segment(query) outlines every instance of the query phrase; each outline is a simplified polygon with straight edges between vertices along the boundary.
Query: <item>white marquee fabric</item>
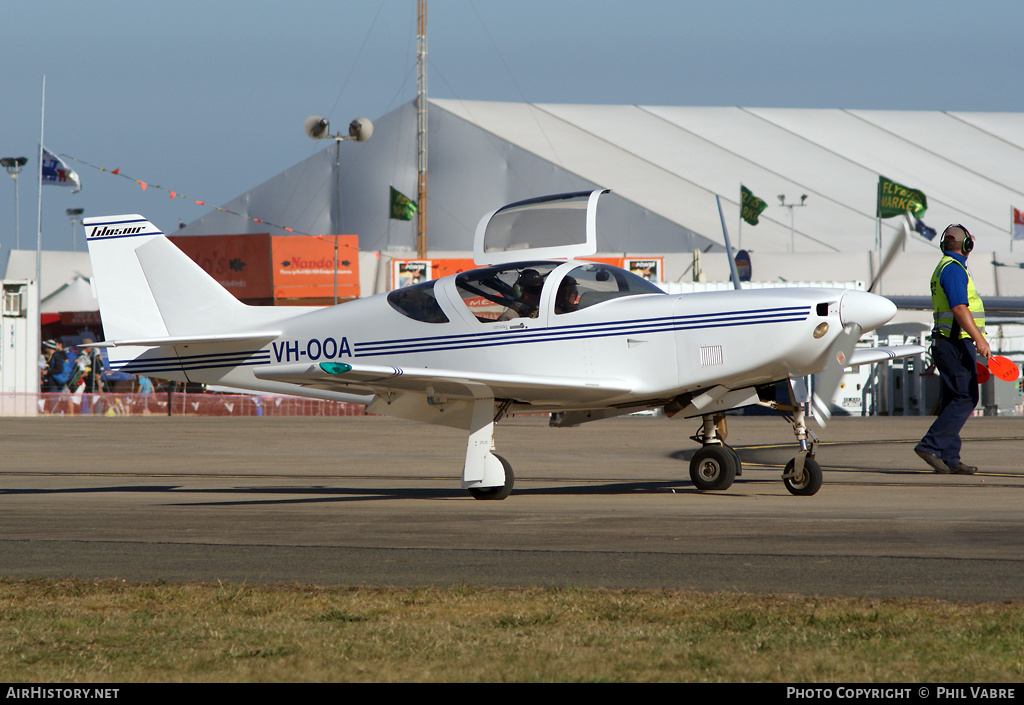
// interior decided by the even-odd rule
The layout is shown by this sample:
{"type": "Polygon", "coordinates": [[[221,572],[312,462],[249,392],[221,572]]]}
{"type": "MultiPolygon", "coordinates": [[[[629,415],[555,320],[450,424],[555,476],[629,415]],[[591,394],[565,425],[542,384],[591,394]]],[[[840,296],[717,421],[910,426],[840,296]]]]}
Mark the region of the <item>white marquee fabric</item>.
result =
{"type": "MultiPolygon", "coordinates": [[[[1024,207],[1024,114],[538,104],[430,100],[428,230],[430,251],[470,252],[475,225],[485,212],[513,201],[546,194],[605,187],[613,190],[603,203],[599,221],[600,251],[608,253],[663,254],[680,263],[694,248],[721,253],[724,242],[715,196],[720,195],[732,244],[750,250],[755,263],[776,262],[762,277],[790,277],[785,256],[795,249],[801,270],[829,269],[829,279],[871,278],[877,255],[875,208],[879,175],[924,192],[929,200],[924,222],[939,231],[950,222],[964,222],[978,239],[978,252],[994,252],[1001,278],[1015,281],[1024,241],[1010,248],[1010,206],[1024,207]],[[756,227],[739,221],[739,192],[741,183],[769,204],[756,227]],[[806,193],[806,206],[789,209],[779,204],[779,194],[794,204],[806,193]]],[[[415,109],[412,102],[376,120],[373,138],[366,143],[342,142],[339,155],[334,143],[224,207],[307,233],[357,233],[364,251],[415,250],[415,222],[388,220],[389,185],[416,199],[415,109]],[[335,215],[335,194],[340,192],[340,215],[335,215]]],[[[214,212],[190,224],[181,234],[267,232],[268,226],[214,212]]],[[[894,268],[896,272],[929,261],[936,246],[914,233],[904,248],[923,257],[894,268]]],[[[882,245],[891,243],[898,219],[882,220],[882,245]]],[[[809,270],[804,279],[826,276],[809,270]]]]}

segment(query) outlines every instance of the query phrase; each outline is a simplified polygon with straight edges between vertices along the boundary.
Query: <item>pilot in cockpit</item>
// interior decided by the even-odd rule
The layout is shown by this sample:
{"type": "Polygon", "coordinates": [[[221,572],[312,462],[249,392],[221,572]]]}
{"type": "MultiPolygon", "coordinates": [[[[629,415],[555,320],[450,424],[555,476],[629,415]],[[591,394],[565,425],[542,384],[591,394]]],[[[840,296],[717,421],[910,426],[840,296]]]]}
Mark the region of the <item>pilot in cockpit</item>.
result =
{"type": "Polygon", "coordinates": [[[540,298],[544,280],[542,276],[534,269],[525,269],[519,275],[513,289],[515,299],[497,320],[506,321],[522,317],[536,318],[538,314],[540,298]]]}

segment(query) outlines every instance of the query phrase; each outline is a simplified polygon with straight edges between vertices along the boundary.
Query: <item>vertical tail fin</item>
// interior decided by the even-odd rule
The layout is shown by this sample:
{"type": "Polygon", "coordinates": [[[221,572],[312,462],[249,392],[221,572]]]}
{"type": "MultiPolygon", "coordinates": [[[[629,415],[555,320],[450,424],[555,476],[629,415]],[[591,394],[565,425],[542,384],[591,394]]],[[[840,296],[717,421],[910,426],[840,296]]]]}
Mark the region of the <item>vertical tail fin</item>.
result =
{"type": "Polygon", "coordinates": [[[222,332],[235,326],[245,319],[246,307],[168,240],[158,228],[138,214],[83,219],[105,335],[108,340],[134,340],[222,332]]]}

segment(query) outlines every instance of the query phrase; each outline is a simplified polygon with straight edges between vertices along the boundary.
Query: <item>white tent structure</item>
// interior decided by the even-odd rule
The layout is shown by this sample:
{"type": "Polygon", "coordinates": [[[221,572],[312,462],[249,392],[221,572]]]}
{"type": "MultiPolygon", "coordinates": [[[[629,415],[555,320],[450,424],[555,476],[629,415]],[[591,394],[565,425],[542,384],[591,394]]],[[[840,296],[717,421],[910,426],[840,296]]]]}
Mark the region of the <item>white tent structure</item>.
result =
{"type": "Polygon", "coordinates": [[[40,301],[40,313],[91,312],[99,310],[99,305],[91,283],[91,279],[79,275],[40,301]]]}
{"type": "MultiPolygon", "coordinates": [[[[91,285],[92,269],[88,252],[43,251],[40,270],[42,277],[39,288],[39,294],[42,305],[40,313],[56,313],[68,311],[98,311],[98,303],[91,285]]],[[[35,279],[36,269],[36,252],[32,250],[13,250],[8,252],[6,266],[2,275],[7,279],[35,279]]]]}
{"type": "MultiPolygon", "coordinates": [[[[877,267],[879,242],[875,214],[879,176],[924,192],[929,204],[923,220],[938,231],[951,222],[964,222],[978,239],[978,249],[972,258],[980,288],[989,293],[1024,294],[1024,242],[1011,252],[1010,207],[1024,208],[1024,114],[535,104],[434,100],[429,101],[429,152],[428,239],[431,256],[470,251],[475,224],[485,212],[511,201],[547,194],[601,187],[611,188],[599,220],[599,242],[602,253],[665,254],[668,277],[683,276],[694,251],[723,252],[724,239],[714,196],[720,196],[732,244],[751,251],[756,279],[872,280],[877,267]],[[768,203],[757,227],[739,223],[740,184],[768,203]],[[805,205],[788,208],[779,203],[780,194],[789,205],[807,195],[805,205]]],[[[412,198],[416,193],[415,105],[409,103],[375,121],[372,140],[331,145],[223,207],[308,234],[357,233],[364,251],[415,252],[415,223],[387,219],[389,185],[412,198]]],[[[935,258],[935,245],[914,233],[887,279],[885,293],[924,293],[935,258]]],[[[216,211],[188,225],[180,234],[267,232],[268,225],[216,211]]],[[[702,264],[710,279],[728,277],[724,258],[706,255],[702,264]]],[[[883,220],[880,235],[883,249],[893,240],[898,219],[883,220]]]]}

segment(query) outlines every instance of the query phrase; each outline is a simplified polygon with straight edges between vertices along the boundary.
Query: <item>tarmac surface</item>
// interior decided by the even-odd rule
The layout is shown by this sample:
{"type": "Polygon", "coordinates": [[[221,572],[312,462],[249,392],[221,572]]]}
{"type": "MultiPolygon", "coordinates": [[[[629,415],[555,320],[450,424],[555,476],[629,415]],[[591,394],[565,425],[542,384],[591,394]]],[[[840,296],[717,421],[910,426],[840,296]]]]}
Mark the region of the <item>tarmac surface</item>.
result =
{"type": "Polygon", "coordinates": [[[317,418],[230,418],[139,416],[0,418],[0,578],[77,578],[139,581],[391,585],[581,586],[996,601],[1024,599],[1024,418],[972,417],[965,429],[964,459],[982,468],[974,476],[936,475],[911,450],[932,418],[836,418],[824,429],[812,428],[821,440],[816,457],[824,469],[824,486],[814,497],[791,496],[780,480],[782,468],[797,450],[790,426],[780,417],[729,417],[729,440],[744,461],[742,476],[724,492],[697,492],[689,481],[688,460],[700,446],[690,440],[700,421],[628,416],[567,429],[548,428],[546,416],[505,419],[497,426],[496,449],[513,464],[516,488],[505,501],[475,501],[459,485],[466,433],[381,417],[317,418]]]}

